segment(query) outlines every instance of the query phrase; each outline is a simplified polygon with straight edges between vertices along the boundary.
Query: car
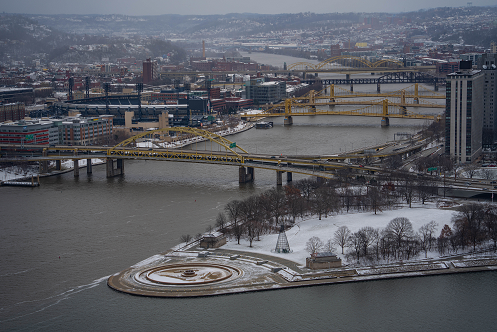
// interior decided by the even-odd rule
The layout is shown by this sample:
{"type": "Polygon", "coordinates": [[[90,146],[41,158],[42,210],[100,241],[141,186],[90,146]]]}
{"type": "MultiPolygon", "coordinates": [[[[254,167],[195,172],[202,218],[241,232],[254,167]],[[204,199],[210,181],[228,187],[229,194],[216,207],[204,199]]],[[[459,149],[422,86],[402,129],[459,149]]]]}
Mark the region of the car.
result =
{"type": "Polygon", "coordinates": [[[497,182],[497,181],[491,181],[490,184],[496,184],[497,182]]]}
{"type": "Polygon", "coordinates": [[[497,189],[497,186],[494,186],[494,189],[497,189]]]}
{"type": "Polygon", "coordinates": [[[360,168],[361,166],[361,168],[365,166],[361,165],[359,165],[360,168]]]}

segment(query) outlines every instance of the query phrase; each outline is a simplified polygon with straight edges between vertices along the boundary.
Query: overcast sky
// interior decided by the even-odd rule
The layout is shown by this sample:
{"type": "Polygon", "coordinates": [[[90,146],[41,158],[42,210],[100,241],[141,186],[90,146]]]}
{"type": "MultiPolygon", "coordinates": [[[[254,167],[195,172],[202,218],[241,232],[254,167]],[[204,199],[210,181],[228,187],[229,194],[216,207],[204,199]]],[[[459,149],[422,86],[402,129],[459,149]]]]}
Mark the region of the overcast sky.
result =
{"type": "MultiPolygon", "coordinates": [[[[215,14],[240,13],[244,12],[270,14],[307,12],[320,13],[343,12],[397,12],[414,11],[422,9],[447,6],[454,7],[467,5],[468,0],[419,0],[415,1],[397,0],[297,0],[76,0],[0,0],[0,11],[8,13],[43,14],[114,14],[137,15],[184,14],[215,14]]],[[[472,0],[473,6],[481,6],[496,5],[495,0],[472,0]]]]}

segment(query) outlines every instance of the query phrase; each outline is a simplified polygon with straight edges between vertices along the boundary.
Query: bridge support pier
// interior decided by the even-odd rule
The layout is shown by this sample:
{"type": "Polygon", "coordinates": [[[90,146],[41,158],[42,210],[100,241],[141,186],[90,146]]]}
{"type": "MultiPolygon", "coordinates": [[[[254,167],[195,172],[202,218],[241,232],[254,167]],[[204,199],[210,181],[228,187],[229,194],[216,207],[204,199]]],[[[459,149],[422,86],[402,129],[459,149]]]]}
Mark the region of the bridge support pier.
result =
{"type": "MultiPolygon", "coordinates": [[[[39,162],[39,173],[48,173],[48,162],[47,160],[43,160],[39,162]]],[[[46,150],[43,150],[42,155],[43,157],[47,157],[48,153],[46,150]]]]}
{"type": "Polygon", "coordinates": [[[122,159],[117,159],[117,166],[115,170],[114,167],[114,160],[110,158],[109,157],[106,161],[106,174],[107,178],[113,177],[119,175],[123,175],[124,173],[124,160],[122,159]]]}
{"type": "Polygon", "coordinates": [[[48,173],[48,161],[40,161],[39,164],[39,173],[48,173]]]}
{"type": "Polygon", "coordinates": [[[350,80],[350,74],[346,74],[346,80],[350,80]]]}
{"type": "Polygon", "coordinates": [[[61,160],[56,160],[56,170],[59,171],[61,170],[61,160]]]}
{"type": "Polygon", "coordinates": [[[350,85],[350,92],[353,92],[354,90],[352,82],[350,85]]]}
{"type": "Polygon", "coordinates": [[[439,89],[438,84],[435,83],[434,87],[434,91],[439,91],[439,89]]]}
{"type": "Polygon", "coordinates": [[[239,183],[243,183],[252,182],[254,181],[254,168],[252,167],[248,167],[240,166],[239,169],[239,183]]]}
{"type": "Polygon", "coordinates": [[[293,181],[292,174],[293,176],[292,172],[287,172],[287,183],[289,183],[293,181]]]}
{"type": "Polygon", "coordinates": [[[87,159],[87,174],[92,174],[92,161],[91,159],[87,159]]]}
{"type": "Polygon", "coordinates": [[[74,169],[74,177],[79,177],[79,160],[77,159],[73,159],[74,169]]]}
{"type": "Polygon", "coordinates": [[[283,171],[276,171],[277,179],[277,186],[281,186],[282,184],[282,177],[283,171]]]}
{"type": "Polygon", "coordinates": [[[286,116],[284,119],[284,125],[287,126],[291,125],[293,124],[293,120],[292,116],[286,116]]]}
{"type": "Polygon", "coordinates": [[[381,93],[380,83],[377,83],[377,93],[381,93]]]}
{"type": "Polygon", "coordinates": [[[389,126],[389,118],[387,117],[383,117],[381,121],[381,125],[382,127],[386,127],[389,126]]]}

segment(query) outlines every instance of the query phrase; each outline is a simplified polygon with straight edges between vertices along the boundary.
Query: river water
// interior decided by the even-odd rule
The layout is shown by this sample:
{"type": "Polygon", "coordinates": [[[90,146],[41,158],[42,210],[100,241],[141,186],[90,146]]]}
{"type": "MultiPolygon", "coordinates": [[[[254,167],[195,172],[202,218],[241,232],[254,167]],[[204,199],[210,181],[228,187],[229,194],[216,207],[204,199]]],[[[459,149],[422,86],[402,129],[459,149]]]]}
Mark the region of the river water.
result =
{"type": "MultiPolygon", "coordinates": [[[[107,277],[177,244],[181,235],[203,233],[209,225],[214,225],[217,213],[232,199],[240,199],[273,187],[276,180],[274,172],[256,170],[255,183],[239,185],[237,167],[146,161],[126,161],[124,177],[106,179],[104,166],[93,167],[93,175],[87,175],[82,168],[78,180],[71,173],[42,179],[41,187],[29,188],[0,187],[1,220],[0,248],[0,331],[104,330],[109,331],[147,330],[287,331],[313,331],[330,330],[343,331],[386,330],[405,331],[438,330],[442,331],[493,330],[497,323],[495,312],[497,288],[497,272],[491,272],[365,282],[192,299],[161,299],[133,296],[111,290],[106,284],[107,277]]],[[[346,117],[302,117],[294,119],[294,126],[284,127],[281,119],[275,119],[276,127],[269,130],[251,130],[228,138],[251,152],[278,154],[313,154],[337,152],[392,140],[396,132],[414,132],[423,126],[423,121],[397,120],[388,128],[381,128],[378,118],[346,117]]]]}

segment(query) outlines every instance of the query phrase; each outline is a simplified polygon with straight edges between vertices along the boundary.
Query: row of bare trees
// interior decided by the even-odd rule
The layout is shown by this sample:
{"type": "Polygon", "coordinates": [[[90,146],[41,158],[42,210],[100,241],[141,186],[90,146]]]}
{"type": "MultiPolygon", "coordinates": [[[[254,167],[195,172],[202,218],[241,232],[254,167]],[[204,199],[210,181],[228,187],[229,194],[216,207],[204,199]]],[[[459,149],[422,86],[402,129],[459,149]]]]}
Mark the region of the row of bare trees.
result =
{"type": "Polygon", "coordinates": [[[462,206],[458,208],[458,212],[451,221],[453,228],[448,225],[444,225],[440,235],[437,240],[439,253],[443,255],[449,253],[456,253],[460,250],[466,251],[470,249],[475,252],[483,247],[487,247],[490,242],[494,251],[497,250],[497,207],[489,204],[482,204],[473,202],[462,206]]]}
{"type": "Polygon", "coordinates": [[[408,260],[416,257],[422,253],[427,257],[429,251],[436,251],[441,255],[457,253],[459,250],[466,251],[470,249],[474,252],[480,249],[487,249],[490,244],[495,252],[497,248],[497,207],[488,204],[470,203],[460,207],[452,219],[453,229],[448,225],[443,226],[438,237],[437,232],[438,223],[432,221],[420,227],[418,233],[414,231],[412,224],[407,218],[399,217],[392,219],[384,229],[366,226],[353,233],[345,226],[341,226],[334,234],[333,243],[341,248],[342,254],[344,254],[344,249],[347,248],[346,256],[348,260],[353,261],[371,263],[389,261],[408,260]]]}
{"type": "Polygon", "coordinates": [[[400,173],[394,176],[390,175],[385,178],[378,178],[367,183],[361,178],[353,180],[339,177],[335,180],[317,181],[313,179],[304,179],[282,188],[273,188],[258,195],[254,195],[242,200],[234,200],[225,205],[224,212],[219,213],[216,222],[216,227],[236,239],[239,244],[242,238],[248,239],[251,247],[253,241],[259,239],[260,235],[278,230],[281,223],[291,224],[298,218],[302,218],[306,216],[316,216],[320,219],[337,213],[355,211],[371,211],[375,213],[394,208],[404,201],[410,206],[413,201],[418,199],[424,203],[428,198],[436,194],[436,184],[405,173],[400,173]]]}
{"type": "Polygon", "coordinates": [[[414,230],[412,224],[407,218],[402,217],[398,217],[391,220],[384,229],[377,229],[370,226],[363,227],[354,233],[351,233],[345,225],[335,231],[334,242],[341,247],[343,252],[345,246],[349,249],[346,254],[347,260],[365,261],[369,263],[373,262],[407,260],[417,256],[423,251],[427,254],[435,242],[435,233],[437,224],[433,221],[422,226],[417,233],[414,230]]]}

